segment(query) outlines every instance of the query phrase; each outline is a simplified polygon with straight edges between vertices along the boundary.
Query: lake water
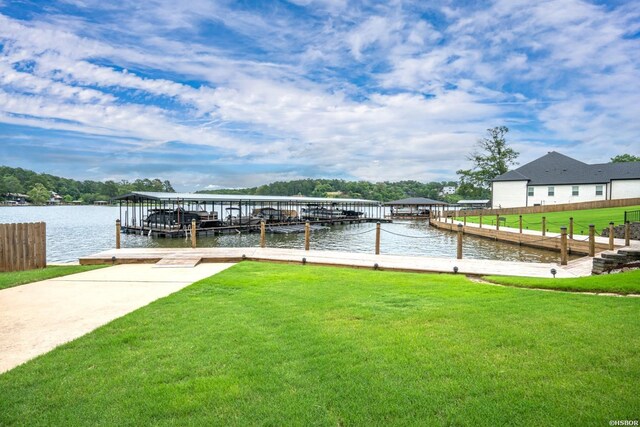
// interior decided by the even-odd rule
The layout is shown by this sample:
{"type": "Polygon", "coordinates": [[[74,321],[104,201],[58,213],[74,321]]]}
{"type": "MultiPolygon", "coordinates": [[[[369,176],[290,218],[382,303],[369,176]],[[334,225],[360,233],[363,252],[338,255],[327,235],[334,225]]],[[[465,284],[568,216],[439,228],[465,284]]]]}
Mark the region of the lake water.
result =
{"type": "MultiPolygon", "coordinates": [[[[63,262],[74,261],[81,257],[115,247],[115,221],[119,216],[119,209],[115,207],[83,206],[59,206],[29,207],[0,207],[0,223],[45,221],[47,225],[47,262],[63,262]]],[[[399,221],[382,225],[381,254],[416,255],[450,258],[456,257],[456,234],[431,228],[426,221],[399,221]]],[[[311,234],[311,249],[374,253],[375,244],[375,223],[337,226],[311,234]]],[[[559,261],[559,254],[553,252],[493,241],[466,235],[463,241],[463,254],[464,258],[549,262],[559,261]]],[[[234,234],[198,238],[198,247],[259,247],[259,234],[250,234],[234,234]]],[[[190,240],[152,238],[133,235],[122,235],[122,247],[190,247],[190,240]]],[[[304,249],[304,234],[267,234],[267,247],[304,249]]]]}

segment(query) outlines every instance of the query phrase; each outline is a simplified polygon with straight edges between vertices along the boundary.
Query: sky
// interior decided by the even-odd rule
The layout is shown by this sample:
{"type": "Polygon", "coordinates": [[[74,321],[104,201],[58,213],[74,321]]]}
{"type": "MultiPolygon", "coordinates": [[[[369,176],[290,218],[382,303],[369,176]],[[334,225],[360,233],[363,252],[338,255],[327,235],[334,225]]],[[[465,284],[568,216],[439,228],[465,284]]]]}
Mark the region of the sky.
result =
{"type": "Polygon", "coordinates": [[[154,178],[169,179],[179,192],[211,188],[237,188],[300,178],[331,178],[378,181],[416,180],[425,182],[456,179],[456,170],[472,166],[466,157],[490,127],[508,126],[507,142],[520,153],[520,165],[554,150],[588,163],[607,162],[614,154],[640,154],[640,1],[590,1],[570,0],[422,1],[292,0],[287,1],[125,0],[0,1],[0,164],[82,180],[154,178]]]}

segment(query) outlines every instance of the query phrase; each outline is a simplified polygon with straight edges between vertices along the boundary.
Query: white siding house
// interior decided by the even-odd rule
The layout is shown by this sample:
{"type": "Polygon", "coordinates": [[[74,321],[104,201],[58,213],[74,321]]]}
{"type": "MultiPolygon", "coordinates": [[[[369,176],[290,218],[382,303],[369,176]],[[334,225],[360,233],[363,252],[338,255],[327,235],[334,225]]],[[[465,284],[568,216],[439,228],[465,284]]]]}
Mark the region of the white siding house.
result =
{"type": "Polygon", "coordinates": [[[591,201],[640,197],[640,162],[613,163],[589,165],[556,152],[550,153],[519,168],[508,172],[494,179],[492,183],[492,208],[522,207],[540,205],[586,202],[591,201]]]}

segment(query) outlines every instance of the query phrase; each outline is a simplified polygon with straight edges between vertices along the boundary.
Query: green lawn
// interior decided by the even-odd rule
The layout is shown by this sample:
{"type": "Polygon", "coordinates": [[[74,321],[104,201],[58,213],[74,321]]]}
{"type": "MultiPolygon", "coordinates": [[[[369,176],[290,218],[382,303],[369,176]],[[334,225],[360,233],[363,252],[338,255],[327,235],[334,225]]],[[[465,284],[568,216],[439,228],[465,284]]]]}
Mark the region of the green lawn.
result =
{"type": "Polygon", "coordinates": [[[78,273],[104,267],[100,265],[87,266],[73,265],[67,266],[49,266],[43,269],[32,270],[16,272],[0,272],[0,289],[3,289],[37,281],[50,279],[71,274],[78,273]]]}
{"type": "Polygon", "coordinates": [[[0,425],[334,425],[608,425],[609,420],[637,419],[640,409],[640,299],[541,292],[471,283],[462,275],[431,275],[244,262],[132,313],[0,376],[0,425]]]}
{"type": "Polygon", "coordinates": [[[610,293],[629,294],[640,294],[640,270],[634,270],[629,272],[609,275],[602,275],[574,278],[531,278],[515,277],[493,276],[484,277],[484,279],[495,283],[518,287],[561,290],[568,291],[606,292],[610,293]]]}
{"type": "MultiPolygon", "coordinates": [[[[640,206],[622,207],[571,211],[543,213],[539,214],[523,214],[523,229],[542,230],[541,221],[542,216],[546,216],[547,226],[547,231],[554,232],[560,232],[560,227],[563,226],[569,227],[569,218],[574,217],[574,233],[588,235],[588,224],[595,224],[596,235],[600,235],[602,230],[609,227],[609,222],[612,221],[617,225],[624,224],[624,211],[640,210],[640,206]]],[[[506,218],[506,227],[519,228],[519,215],[499,215],[506,218]]],[[[491,224],[495,226],[496,216],[483,216],[483,224],[491,224]]],[[[467,218],[468,222],[479,223],[479,218],[476,216],[467,218]]],[[[461,216],[456,220],[461,221],[461,216]]],[[[502,222],[500,226],[505,226],[502,222]]]]}

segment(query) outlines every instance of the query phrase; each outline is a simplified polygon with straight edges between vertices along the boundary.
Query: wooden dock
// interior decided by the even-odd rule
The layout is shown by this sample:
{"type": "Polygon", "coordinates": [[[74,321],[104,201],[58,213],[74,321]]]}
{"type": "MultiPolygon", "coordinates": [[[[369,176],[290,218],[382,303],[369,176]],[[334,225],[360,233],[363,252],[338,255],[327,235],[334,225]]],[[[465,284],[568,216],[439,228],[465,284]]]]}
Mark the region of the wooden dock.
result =
{"type": "Polygon", "coordinates": [[[242,248],[131,248],[110,250],[81,258],[80,263],[84,265],[95,264],[120,264],[153,263],[159,267],[172,261],[178,264],[180,259],[194,263],[210,263],[237,262],[245,260],[347,267],[412,272],[453,273],[456,266],[459,274],[476,275],[502,275],[534,277],[552,277],[551,268],[557,271],[556,278],[587,276],[591,272],[573,265],[564,267],[554,263],[534,263],[491,260],[442,258],[415,256],[383,255],[329,251],[246,247],[242,248]]]}

